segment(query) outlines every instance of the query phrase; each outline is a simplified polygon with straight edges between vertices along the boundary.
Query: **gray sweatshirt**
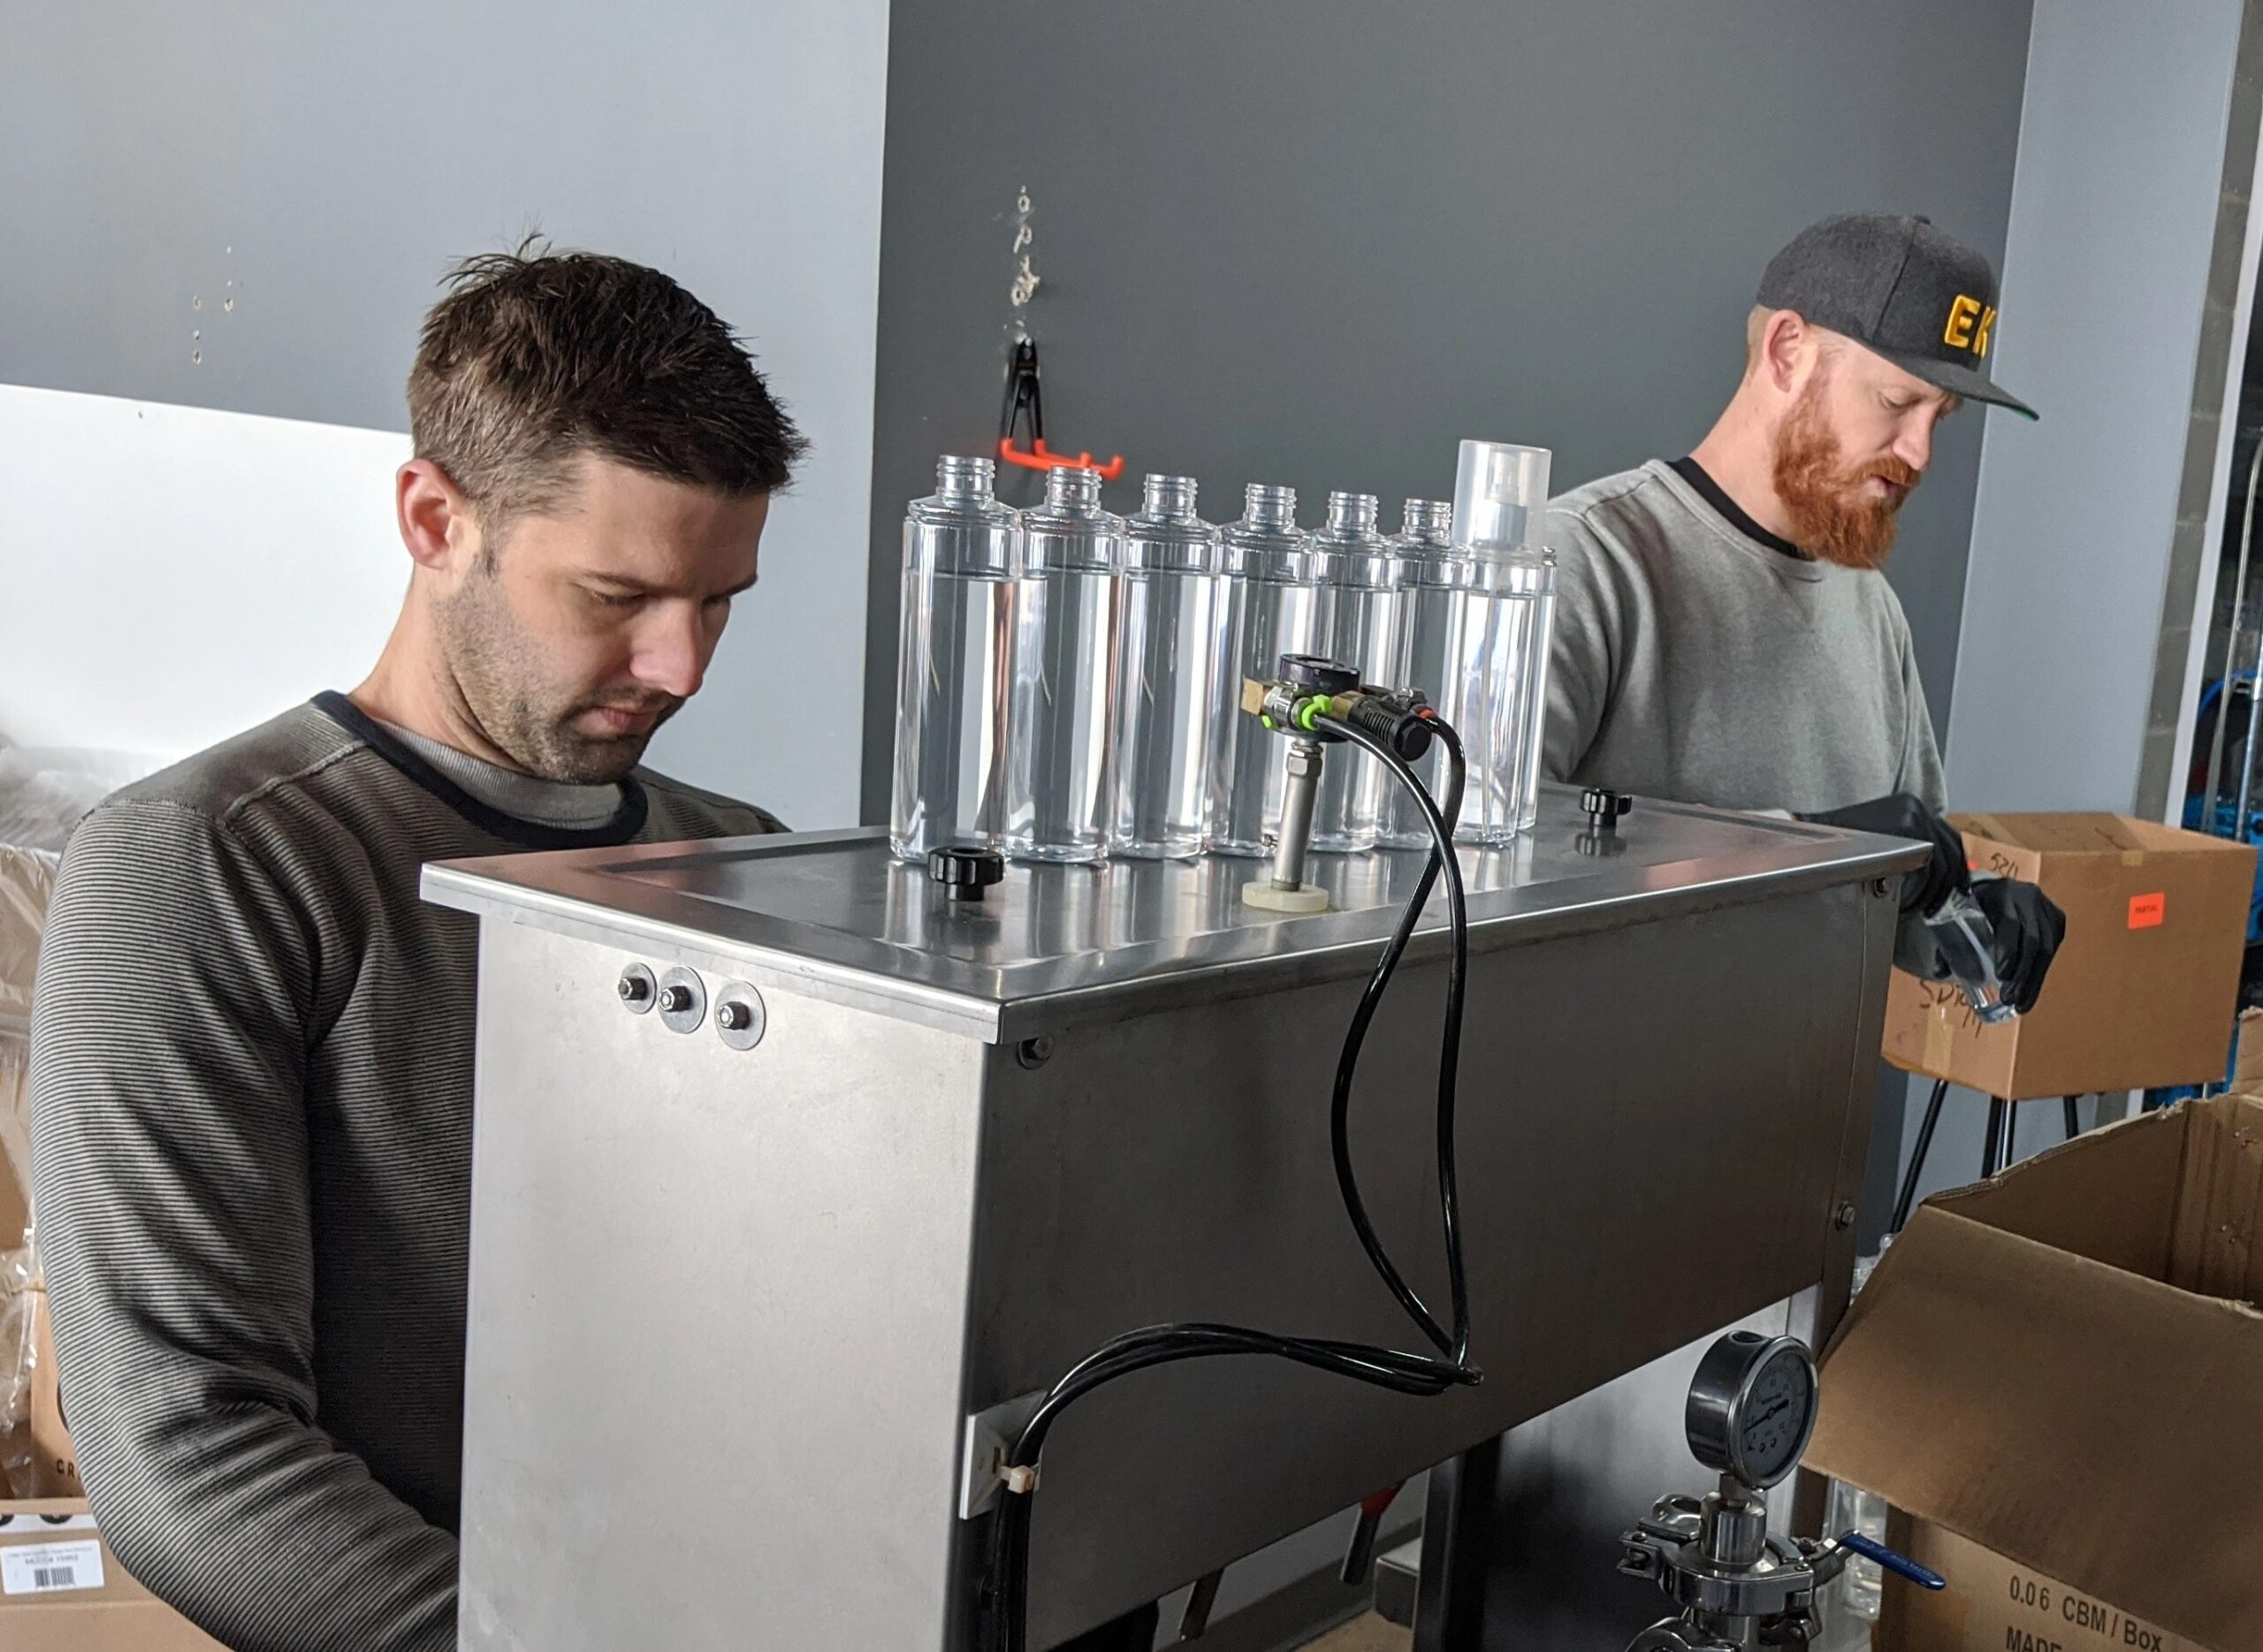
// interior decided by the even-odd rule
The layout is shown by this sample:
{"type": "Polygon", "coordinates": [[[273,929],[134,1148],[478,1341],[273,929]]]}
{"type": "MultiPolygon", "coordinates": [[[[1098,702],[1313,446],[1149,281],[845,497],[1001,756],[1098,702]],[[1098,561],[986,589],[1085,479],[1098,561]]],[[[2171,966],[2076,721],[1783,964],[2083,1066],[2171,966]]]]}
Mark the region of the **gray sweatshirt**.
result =
{"type": "MultiPolygon", "coordinates": [[[[338,696],[328,696],[108,799],[76,831],[55,891],[37,977],[32,1067],[36,1207],[68,1415],[90,1500],[122,1564],[150,1589],[237,1652],[453,1652],[472,1103],[476,921],[419,899],[419,868],[427,860],[782,830],[767,813],[639,771],[593,829],[528,821],[484,800],[338,696]]],[[[569,816],[605,799],[551,796],[569,816]]]]}
{"type": "Polygon", "coordinates": [[[1723,496],[1713,502],[1667,462],[1657,461],[1588,484],[1551,503],[1545,540],[1558,554],[1544,765],[1551,779],[1681,802],[1731,808],[1813,813],[1909,791],[1938,811],[1946,807],[1942,772],[1905,617],[1884,576],[1804,559],[1780,541],[1771,542],[1723,496]]]}

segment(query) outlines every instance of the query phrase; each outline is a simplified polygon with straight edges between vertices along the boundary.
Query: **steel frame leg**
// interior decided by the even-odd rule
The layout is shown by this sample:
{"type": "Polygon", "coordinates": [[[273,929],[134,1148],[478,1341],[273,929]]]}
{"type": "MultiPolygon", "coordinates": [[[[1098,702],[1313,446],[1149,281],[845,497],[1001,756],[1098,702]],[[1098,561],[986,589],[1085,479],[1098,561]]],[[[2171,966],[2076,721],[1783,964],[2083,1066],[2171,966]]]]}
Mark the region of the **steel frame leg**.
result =
{"type": "Polygon", "coordinates": [[[1906,1223],[1913,1209],[1916,1191],[1950,1085],[1947,1079],[1937,1080],[1932,1091],[1910,1161],[1897,1197],[1888,1234],[1898,1233],[1906,1223]]]}
{"type": "Polygon", "coordinates": [[[1484,1630],[1486,1579],[1492,1563],[1493,1517],[1504,1446],[1497,1436],[1430,1470],[1412,1652],[1479,1652],[1484,1630]]]}
{"type": "Polygon", "coordinates": [[[2013,1131],[2013,1116],[2010,1104],[2005,1098],[1992,1096],[1990,1100],[1983,1166],[1983,1179],[1994,1176],[2003,1169],[2009,1153],[2013,1131]]]}

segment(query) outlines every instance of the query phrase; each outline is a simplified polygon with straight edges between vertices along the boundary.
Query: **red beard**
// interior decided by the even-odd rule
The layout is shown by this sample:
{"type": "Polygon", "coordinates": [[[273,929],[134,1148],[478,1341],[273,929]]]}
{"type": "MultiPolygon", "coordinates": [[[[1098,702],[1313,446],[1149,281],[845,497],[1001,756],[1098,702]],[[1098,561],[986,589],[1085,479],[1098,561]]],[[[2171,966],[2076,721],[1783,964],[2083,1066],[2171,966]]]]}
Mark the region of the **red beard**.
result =
{"type": "Polygon", "coordinates": [[[1825,422],[1821,403],[1824,381],[1818,374],[1787,415],[1779,433],[1772,464],[1773,486],[1792,527],[1792,541],[1818,560],[1856,569],[1877,570],[1886,560],[1895,541],[1899,507],[1921,478],[1918,470],[1891,456],[1849,468],[1842,464],[1839,443],[1825,422]],[[1875,476],[1894,485],[1886,498],[1874,497],[1867,483],[1875,476]]]}

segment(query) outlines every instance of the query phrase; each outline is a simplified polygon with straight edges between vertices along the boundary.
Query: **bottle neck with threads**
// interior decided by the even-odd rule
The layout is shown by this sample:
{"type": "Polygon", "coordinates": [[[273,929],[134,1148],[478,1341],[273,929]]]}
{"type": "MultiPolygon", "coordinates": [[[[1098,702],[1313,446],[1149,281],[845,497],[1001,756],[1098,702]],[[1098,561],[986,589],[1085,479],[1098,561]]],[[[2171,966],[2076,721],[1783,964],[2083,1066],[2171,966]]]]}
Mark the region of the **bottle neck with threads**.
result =
{"type": "Polygon", "coordinates": [[[1101,479],[1096,471],[1081,466],[1055,468],[1047,474],[1044,504],[1050,509],[1066,514],[1090,514],[1099,510],[1101,491],[1101,479]]]}
{"type": "Polygon", "coordinates": [[[1192,521],[1196,520],[1197,483],[1194,478],[1150,474],[1145,477],[1142,517],[1177,521],[1192,521]]]}
{"type": "Polygon", "coordinates": [[[939,459],[937,466],[937,499],[961,505],[979,505],[989,502],[993,496],[995,462],[987,458],[945,455],[939,459]]]}
{"type": "Polygon", "coordinates": [[[1145,478],[1143,511],[1125,521],[1123,567],[1132,573],[1215,574],[1219,565],[1219,532],[1195,514],[1197,484],[1192,477],[1149,475],[1145,478]]]}
{"type": "Polygon", "coordinates": [[[994,496],[994,463],[985,458],[945,455],[938,461],[936,495],[912,502],[906,517],[904,552],[907,575],[922,573],[1005,580],[1015,576],[1019,531],[1017,514],[994,496]]]}
{"type": "Polygon", "coordinates": [[[1376,496],[1337,491],[1330,495],[1326,529],[1330,534],[1346,537],[1371,535],[1375,533],[1379,515],[1379,500],[1376,496]]]}
{"type": "Polygon", "coordinates": [[[1253,529],[1276,531],[1295,529],[1297,495],[1294,487],[1250,483],[1246,489],[1244,524],[1253,529]]]}
{"type": "Polygon", "coordinates": [[[1452,519],[1451,501],[1408,499],[1404,503],[1400,540],[1411,547],[1444,550],[1451,548],[1452,519]]]}
{"type": "Polygon", "coordinates": [[[1330,494],[1327,523],[1314,537],[1315,546],[1333,558],[1332,579],[1339,586],[1387,588],[1399,583],[1406,563],[1377,530],[1380,501],[1373,495],[1336,492],[1330,494]]]}
{"type": "Polygon", "coordinates": [[[1057,572],[1106,572],[1113,569],[1118,560],[1124,521],[1101,507],[1101,477],[1090,468],[1063,467],[1048,472],[1043,503],[1023,514],[1024,573],[1035,576],[1057,572]]]}
{"type": "Polygon", "coordinates": [[[1246,488],[1244,515],[1222,531],[1223,567],[1228,575],[1293,583],[1312,582],[1315,570],[1310,539],[1295,523],[1297,492],[1291,487],[1251,483],[1246,488]]]}

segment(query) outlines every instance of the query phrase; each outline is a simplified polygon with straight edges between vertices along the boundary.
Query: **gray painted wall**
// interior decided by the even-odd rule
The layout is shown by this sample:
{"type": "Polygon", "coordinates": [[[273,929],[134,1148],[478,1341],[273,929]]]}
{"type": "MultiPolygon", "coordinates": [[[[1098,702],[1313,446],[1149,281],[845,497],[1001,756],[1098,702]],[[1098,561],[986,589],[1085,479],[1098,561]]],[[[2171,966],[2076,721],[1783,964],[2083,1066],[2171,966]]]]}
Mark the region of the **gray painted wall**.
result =
{"type": "MultiPolygon", "coordinates": [[[[2035,12],[1994,371],[2041,413],[2040,423],[1990,420],[1975,505],[1957,695],[1946,754],[1950,802],[1960,810],[2129,810],[2137,786],[2167,580],[2189,449],[2204,468],[2215,462],[2214,430],[2191,441],[2196,369],[2217,225],[2242,0],[2183,0],[2171,6],[2132,7],[2115,0],[2057,0],[2035,12]]],[[[2229,353],[2229,316],[2212,348],[2229,353]]],[[[2240,236],[2228,240],[2236,278],[2240,236]]]]}
{"type": "MultiPolygon", "coordinates": [[[[1601,5],[1352,0],[923,1],[894,8],[866,674],[865,811],[883,814],[890,751],[899,522],[904,501],[929,491],[937,453],[992,451],[1010,326],[1012,211],[1027,186],[1039,288],[1026,315],[1042,351],[1053,445],[1125,454],[1132,477],[1110,494],[1120,508],[1148,468],[1198,475],[1207,516],[1231,518],[1247,480],[1295,483],[1313,514],[1330,487],[1398,496],[1450,492],[1457,439],[1472,435],[1552,445],[1559,487],[1689,446],[1726,399],[1741,365],[1741,319],[1767,256],[1803,224],[1834,209],[1919,210],[1995,255],[2002,247],[2031,8],[2022,0],[1718,0],[1601,5]]],[[[1946,426],[1933,474],[1912,502],[1893,569],[1938,717],[1948,704],[1980,422],[1968,414],[1946,426]]]]}
{"type": "Polygon", "coordinates": [[[507,0],[470,7],[415,0],[361,6],[10,0],[0,12],[0,215],[9,252],[0,381],[396,430],[407,425],[401,392],[419,321],[452,257],[513,244],[528,230],[666,267],[743,332],[815,445],[797,489],[773,512],[759,594],[742,605],[705,692],[655,743],[654,759],[692,780],[774,803],[798,826],[834,826],[853,819],[888,12],[885,0],[652,1],[628,9],[595,0],[507,0]],[[795,721],[751,714],[758,681],[773,674],[801,683],[795,721]]]}

